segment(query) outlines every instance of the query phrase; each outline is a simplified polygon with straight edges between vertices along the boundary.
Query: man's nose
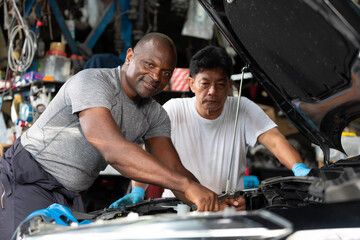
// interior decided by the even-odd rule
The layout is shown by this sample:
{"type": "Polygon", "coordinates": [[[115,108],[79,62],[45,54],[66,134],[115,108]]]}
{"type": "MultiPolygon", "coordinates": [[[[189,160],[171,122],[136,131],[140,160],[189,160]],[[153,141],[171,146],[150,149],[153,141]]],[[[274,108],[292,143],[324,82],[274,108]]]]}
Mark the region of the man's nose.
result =
{"type": "Polygon", "coordinates": [[[216,93],[216,89],[215,85],[210,85],[208,92],[208,94],[212,95],[216,93]]]}
{"type": "Polygon", "coordinates": [[[156,70],[153,70],[150,75],[153,80],[157,82],[159,81],[160,77],[159,78],[160,74],[160,71],[156,70]]]}

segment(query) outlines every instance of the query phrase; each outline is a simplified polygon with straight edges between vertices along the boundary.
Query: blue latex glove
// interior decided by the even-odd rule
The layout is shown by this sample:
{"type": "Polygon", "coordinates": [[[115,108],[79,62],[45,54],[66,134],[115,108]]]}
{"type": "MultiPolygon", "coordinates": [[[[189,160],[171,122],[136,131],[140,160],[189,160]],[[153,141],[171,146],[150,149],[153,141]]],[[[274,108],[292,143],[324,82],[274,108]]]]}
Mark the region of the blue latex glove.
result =
{"type": "Polygon", "coordinates": [[[80,225],[84,224],[91,223],[91,221],[85,220],[81,222],[78,222],[76,218],[73,216],[71,211],[69,208],[59,204],[54,204],[50,205],[48,208],[35,211],[26,217],[25,221],[30,219],[36,216],[43,216],[50,218],[51,220],[55,220],[56,224],[62,225],[65,226],[70,226],[71,223],[76,223],[80,225]]]}
{"type": "Polygon", "coordinates": [[[309,173],[311,169],[307,168],[305,164],[301,163],[298,163],[293,166],[292,170],[295,176],[305,176],[309,174],[307,173],[309,173]]]}
{"type": "Polygon", "coordinates": [[[132,189],[131,193],[130,193],[126,195],[122,198],[113,203],[108,207],[110,208],[117,208],[120,206],[130,205],[133,204],[143,201],[144,199],[145,192],[143,188],[137,186],[132,189]]]}

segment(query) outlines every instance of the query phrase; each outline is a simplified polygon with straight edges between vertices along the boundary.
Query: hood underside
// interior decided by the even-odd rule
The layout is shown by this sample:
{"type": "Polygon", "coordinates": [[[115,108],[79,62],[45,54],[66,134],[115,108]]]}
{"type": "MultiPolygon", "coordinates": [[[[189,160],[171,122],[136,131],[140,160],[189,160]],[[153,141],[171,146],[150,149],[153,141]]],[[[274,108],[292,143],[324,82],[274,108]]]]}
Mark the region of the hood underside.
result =
{"type": "Polygon", "coordinates": [[[329,147],[342,151],[341,140],[341,133],[347,124],[360,116],[360,63],[359,59],[360,39],[360,7],[356,1],[346,0],[339,1],[309,0],[297,0],[291,1],[283,0],[271,1],[249,0],[218,0],[214,1],[198,0],[211,17],[240,57],[247,63],[251,72],[273,98],[284,113],[292,122],[309,140],[323,148],[326,164],[329,156],[329,147]]]}

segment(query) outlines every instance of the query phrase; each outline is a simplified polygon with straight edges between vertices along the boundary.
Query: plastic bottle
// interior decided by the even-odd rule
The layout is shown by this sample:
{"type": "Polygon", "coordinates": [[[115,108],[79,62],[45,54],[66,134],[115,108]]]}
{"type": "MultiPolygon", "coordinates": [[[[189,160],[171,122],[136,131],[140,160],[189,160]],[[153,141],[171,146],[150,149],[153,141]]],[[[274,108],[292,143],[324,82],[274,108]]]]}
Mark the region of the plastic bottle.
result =
{"type": "Polygon", "coordinates": [[[52,76],[53,77],[55,81],[65,82],[69,76],[70,74],[70,60],[66,57],[66,53],[62,51],[56,50],[49,50],[43,60],[42,60],[40,73],[44,75],[52,76]]]}

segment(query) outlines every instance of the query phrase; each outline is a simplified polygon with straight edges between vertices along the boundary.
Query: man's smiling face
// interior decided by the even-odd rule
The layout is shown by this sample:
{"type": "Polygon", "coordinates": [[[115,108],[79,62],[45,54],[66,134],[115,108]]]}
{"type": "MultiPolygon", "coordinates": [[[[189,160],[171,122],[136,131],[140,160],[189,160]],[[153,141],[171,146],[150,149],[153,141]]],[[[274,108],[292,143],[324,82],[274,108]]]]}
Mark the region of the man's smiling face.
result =
{"type": "Polygon", "coordinates": [[[125,82],[126,86],[124,88],[129,98],[135,100],[139,98],[145,98],[153,96],[161,92],[169,81],[171,77],[176,64],[176,56],[169,46],[164,46],[153,41],[149,41],[141,46],[141,48],[135,50],[131,49],[128,50],[125,64],[128,65],[125,82]]]}

